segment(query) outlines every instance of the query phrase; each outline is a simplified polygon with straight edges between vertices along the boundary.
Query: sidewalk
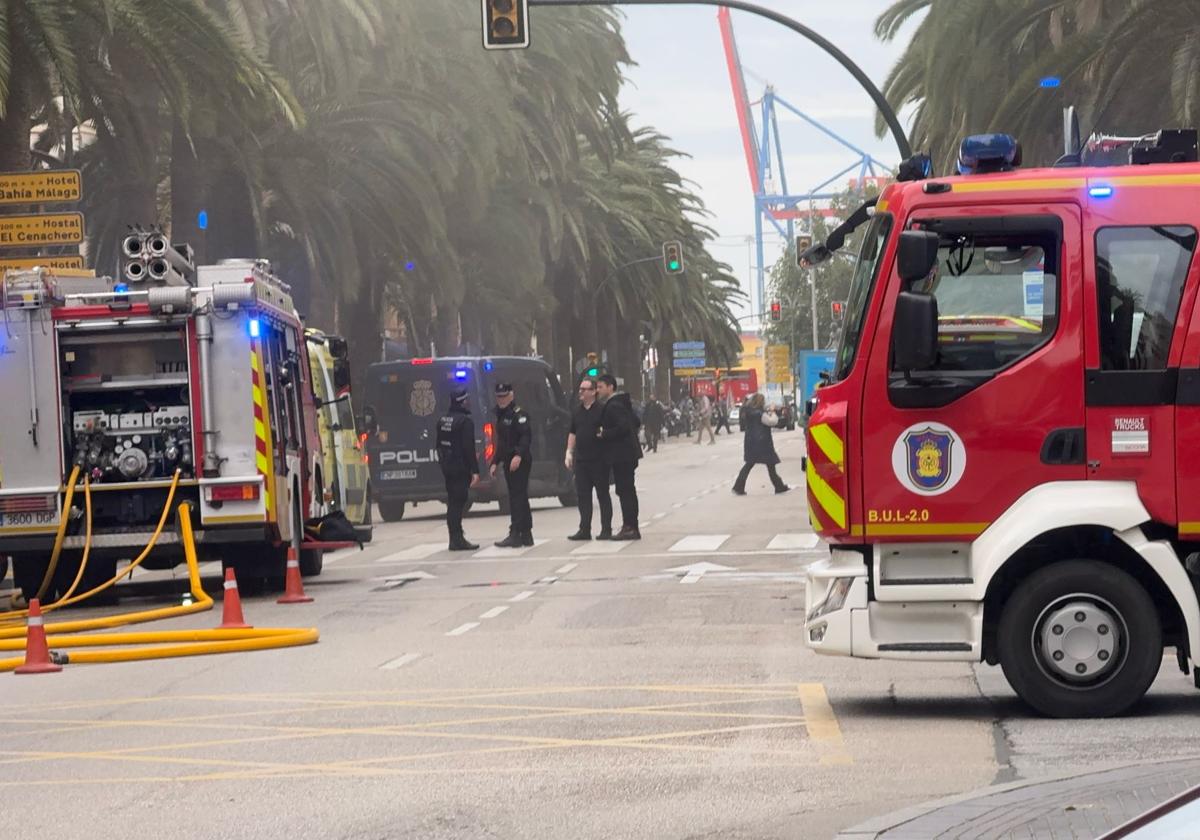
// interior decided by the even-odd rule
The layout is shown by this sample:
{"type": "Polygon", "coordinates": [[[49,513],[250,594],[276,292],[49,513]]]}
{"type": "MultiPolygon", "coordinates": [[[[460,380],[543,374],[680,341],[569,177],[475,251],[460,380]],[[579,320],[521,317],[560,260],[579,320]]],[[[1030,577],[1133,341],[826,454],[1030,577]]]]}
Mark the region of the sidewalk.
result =
{"type": "Polygon", "coordinates": [[[871,820],[839,833],[838,840],[1006,840],[1092,840],[1156,805],[1200,783],[1200,757],[1162,762],[1149,762],[1061,778],[1021,781],[925,804],[871,820]]]}

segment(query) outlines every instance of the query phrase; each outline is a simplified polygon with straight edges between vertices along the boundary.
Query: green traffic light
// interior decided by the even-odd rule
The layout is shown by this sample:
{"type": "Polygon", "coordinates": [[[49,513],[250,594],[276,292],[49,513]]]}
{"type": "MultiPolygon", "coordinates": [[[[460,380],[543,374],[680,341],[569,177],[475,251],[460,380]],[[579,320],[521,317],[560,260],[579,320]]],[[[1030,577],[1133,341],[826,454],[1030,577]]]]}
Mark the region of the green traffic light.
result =
{"type": "Polygon", "coordinates": [[[598,375],[598,369],[596,368],[590,368],[587,372],[588,377],[589,376],[594,376],[598,375]]]}
{"type": "Polygon", "coordinates": [[[680,268],[680,263],[674,260],[669,262],[669,269],[672,271],[678,271],[680,268]]]}

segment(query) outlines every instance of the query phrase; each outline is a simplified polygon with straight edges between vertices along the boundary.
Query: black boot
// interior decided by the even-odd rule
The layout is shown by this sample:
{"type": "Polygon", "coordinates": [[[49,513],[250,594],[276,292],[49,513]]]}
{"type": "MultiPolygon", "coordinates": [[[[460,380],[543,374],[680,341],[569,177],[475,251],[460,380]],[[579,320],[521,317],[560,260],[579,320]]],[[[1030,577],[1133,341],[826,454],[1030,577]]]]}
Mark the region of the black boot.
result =
{"type": "Polygon", "coordinates": [[[449,545],[449,551],[465,551],[478,550],[479,546],[468,541],[463,534],[459,534],[450,536],[449,545]]]}
{"type": "Polygon", "coordinates": [[[604,541],[612,540],[613,538],[611,527],[603,527],[595,539],[604,541]]]}
{"type": "Polygon", "coordinates": [[[635,526],[624,526],[619,533],[611,539],[621,541],[641,540],[640,530],[635,526]]]}
{"type": "Polygon", "coordinates": [[[535,545],[535,541],[531,531],[526,531],[521,536],[521,545],[527,547],[531,547],[535,545]]]}
{"type": "Polygon", "coordinates": [[[515,531],[510,533],[505,539],[494,543],[495,547],[512,548],[520,547],[525,544],[521,535],[515,531]]]}
{"type": "Polygon", "coordinates": [[[590,541],[592,538],[589,530],[580,528],[580,530],[566,538],[569,540],[574,541],[590,541]]]}

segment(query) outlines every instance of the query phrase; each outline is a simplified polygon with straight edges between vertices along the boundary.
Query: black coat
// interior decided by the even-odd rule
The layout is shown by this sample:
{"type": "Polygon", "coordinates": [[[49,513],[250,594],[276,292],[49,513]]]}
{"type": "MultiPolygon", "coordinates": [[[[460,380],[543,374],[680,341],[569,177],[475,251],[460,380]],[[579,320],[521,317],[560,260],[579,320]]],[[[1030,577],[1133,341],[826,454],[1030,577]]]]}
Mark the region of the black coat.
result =
{"type": "Polygon", "coordinates": [[[773,442],[773,432],[772,428],[763,424],[762,419],[765,412],[760,409],[745,407],[741,415],[745,422],[744,453],[745,463],[775,465],[780,463],[780,459],[777,454],[773,442]]]}
{"type": "Polygon", "coordinates": [[[632,401],[629,393],[621,392],[615,394],[604,403],[600,420],[605,461],[609,464],[636,463],[641,459],[642,453],[638,437],[639,422],[632,408],[632,401]]]}

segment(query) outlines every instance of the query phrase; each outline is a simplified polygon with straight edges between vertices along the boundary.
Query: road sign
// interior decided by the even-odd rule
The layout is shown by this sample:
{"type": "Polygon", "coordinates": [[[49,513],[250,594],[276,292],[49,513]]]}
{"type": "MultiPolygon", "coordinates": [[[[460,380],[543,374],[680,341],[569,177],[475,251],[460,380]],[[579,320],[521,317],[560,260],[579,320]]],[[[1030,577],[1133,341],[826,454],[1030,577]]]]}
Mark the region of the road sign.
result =
{"type": "Polygon", "coordinates": [[[825,372],[832,372],[835,366],[835,353],[831,351],[803,351],[799,354],[799,378],[802,391],[800,398],[805,401],[815,393],[821,380],[820,373],[825,372]]]}
{"type": "Polygon", "coordinates": [[[677,369],[703,369],[707,367],[705,360],[702,356],[701,358],[677,358],[673,360],[673,367],[677,369]]]}
{"type": "Polygon", "coordinates": [[[674,356],[682,356],[703,355],[706,348],[705,342],[701,341],[681,341],[672,343],[672,348],[674,356]]]}
{"type": "Polygon", "coordinates": [[[56,170],[50,171],[0,173],[0,205],[45,204],[62,203],[79,201],[82,197],[82,178],[79,170],[56,170]]]}
{"type": "Polygon", "coordinates": [[[678,371],[699,370],[707,367],[705,341],[682,341],[672,343],[672,367],[678,371]]]}
{"type": "Polygon", "coordinates": [[[765,368],[766,380],[768,384],[787,384],[791,381],[790,360],[790,345],[786,344],[767,345],[765,356],[765,368]]]}
{"type": "Polygon", "coordinates": [[[84,239],[84,216],[77,212],[55,214],[0,216],[0,247],[35,247],[45,245],[68,245],[81,243],[84,239]]]}
{"type": "Polygon", "coordinates": [[[68,269],[75,270],[84,268],[84,261],[82,256],[65,255],[67,256],[51,256],[20,258],[0,259],[0,271],[29,269],[40,267],[51,269],[68,269]]]}

